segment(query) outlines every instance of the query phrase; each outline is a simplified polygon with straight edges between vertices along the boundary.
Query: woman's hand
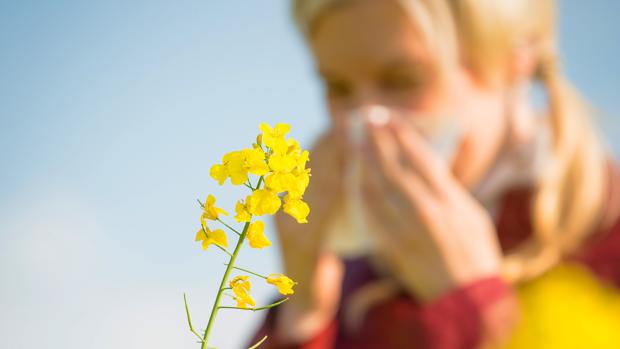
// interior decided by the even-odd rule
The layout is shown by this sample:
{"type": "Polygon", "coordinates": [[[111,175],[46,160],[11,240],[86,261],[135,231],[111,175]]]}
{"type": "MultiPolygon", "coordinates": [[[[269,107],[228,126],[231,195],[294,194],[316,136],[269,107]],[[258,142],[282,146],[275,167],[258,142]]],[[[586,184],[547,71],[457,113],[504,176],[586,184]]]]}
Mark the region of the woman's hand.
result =
{"type": "Polygon", "coordinates": [[[281,213],[276,214],[276,223],[284,265],[287,275],[297,281],[294,297],[280,307],[277,323],[278,336],[291,342],[304,341],[326,326],[337,310],[340,293],[342,267],[337,257],[322,250],[327,224],[341,204],[343,186],[342,181],[344,154],[343,145],[335,131],[331,130],[319,138],[310,152],[311,180],[303,199],[309,204],[311,211],[308,217],[308,223],[299,225],[293,218],[281,213]]]}
{"type": "Polygon", "coordinates": [[[403,120],[392,118],[384,125],[369,124],[368,131],[369,136],[364,154],[363,189],[365,205],[372,223],[380,257],[393,272],[395,277],[411,292],[424,301],[431,301],[449,290],[481,278],[498,275],[500,271],[501,255],[493,224],[486,211],[452,175],[447,165],[436,158],[427,144],[415,130],[403,120]]]}

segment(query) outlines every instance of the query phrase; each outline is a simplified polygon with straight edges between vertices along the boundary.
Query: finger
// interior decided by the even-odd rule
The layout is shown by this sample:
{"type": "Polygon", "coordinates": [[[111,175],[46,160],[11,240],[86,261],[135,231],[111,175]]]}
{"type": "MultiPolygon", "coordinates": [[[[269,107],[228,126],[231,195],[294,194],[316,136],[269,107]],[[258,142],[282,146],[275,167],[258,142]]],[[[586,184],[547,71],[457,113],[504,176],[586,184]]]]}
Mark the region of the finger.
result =
{"type": "Polygon", "coordinates": [[[365,207],[368,212],[373,215],[379,215],[381,220],[388,222],[396,222],[398,218],[398,213],[403,211],[403,208],[398,205],[395,193],[386,183],[386,182],[378,178],[378,176],[374,170],[370,169],[367,163],[365,163],[362,168],[361,188],[365,207]]]}
{"type": "MultiPolygon", "coordinates": [[[[366,190],[370,194],[368,199],[373,198],[375,203],[383,205],[391,210],[396,218],[400,221],[402,220],[409,224],[411,216],[406,217],[408,212],[415,212],[415,205],[407,194],[409,194],[407,190],[393,185],[386,180],[379,171],[374,168],[367,162],[363,162],[362,175],[362,190],[366,190]]],[[[422,199],[413,198],[414,202],[422,199]]]]}
{"type": "Polygon", "coordinates": [[[418,175],[410,170],[406,170],[402,165],[402,155],[398,145],[394,139],[390,131],[384,126],[370,124],[368,130],[369,146],[365,154],[369,162],[378,164],[380,172],[387,182],[394,184],[398,189],[410,188],[407,190],[417,193],[413,198],[421,200],[430,194],[428,189],[424,183],[418,175]]]}
{"type": "Polygon", "coordinates": [[[387,192],[394,192],[389,197],[395,200],[400,207],[400,212],[414,212],[419,213],[417,218],[420,218],[428,210],[436,206],[437,201],[434,196],[435,196],[421,178],[410,170],[406,171],[402,170],[399,164],[394,164],[394,162],[401,162],[393,159],[398,155],[391,155],[390,152],[399,152],[398,147],[393,139],[393,135],[388,130],[378,127],[369,132],[371,137],[375,137],[373,144],[366,153],[369,164],[384,163],[377,169],[371,169],[369,173],[374,174],[376,179],[384,186],[387,192]],[[400,174],[394,175],[397,170],[400,174]],[[399,200],[395,198],[403,198],[403,200],[399,200]]]}
{"type": "Polygon", "coordinates": [[[385,186],[384,181],[377,179],[376,171],[370,171],[366,168],[362,178],[362,198],[364,201],[364,207],[373,228],[372,231],[381,236],[392,235],[396,237],[401,241],[401,245],[405,242],[410,242],[416,244],[420,243],[419,233],[420,229],[416,229],[418,218],[406,212],[415,212],[408,200],[399,192],[395,192],[385,186]]]}
{"type": "Polygon", "coordinates": [[[444,189],[453,179],[446,165],[433,151],[429,145],[417,131],[405,120],[395,118],[393,122],[389,123],[388,126],[397,146],[405,157],[407,165],[410,166],[431,189],[437,192],[444,192],[444,189]]]}

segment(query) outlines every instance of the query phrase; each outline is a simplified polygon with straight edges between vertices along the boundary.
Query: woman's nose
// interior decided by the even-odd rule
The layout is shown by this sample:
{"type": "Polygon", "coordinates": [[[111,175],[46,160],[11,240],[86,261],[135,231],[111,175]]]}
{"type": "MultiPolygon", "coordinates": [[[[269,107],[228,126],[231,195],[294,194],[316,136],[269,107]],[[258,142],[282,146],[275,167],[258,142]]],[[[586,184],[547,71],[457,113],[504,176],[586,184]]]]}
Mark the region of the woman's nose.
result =
{"type": "Polygon", "coordinates": [[[353,101],[353,106],[359,109],[369,109],[377,105],[381,105],[383,99],[381,95],[377,89],[370,86],[362,86],[357,89],[355,97],[353,101]]]}

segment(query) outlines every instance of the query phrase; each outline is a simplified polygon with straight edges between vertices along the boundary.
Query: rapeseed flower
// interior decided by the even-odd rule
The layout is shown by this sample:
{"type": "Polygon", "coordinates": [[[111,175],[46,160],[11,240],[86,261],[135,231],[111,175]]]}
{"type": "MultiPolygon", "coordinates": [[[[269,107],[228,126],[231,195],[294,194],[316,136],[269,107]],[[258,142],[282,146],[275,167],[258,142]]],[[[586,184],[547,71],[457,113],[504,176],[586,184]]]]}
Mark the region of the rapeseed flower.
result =
{"type": "Polygon", "coordinates": [[[262,143],[266,146],[270,148],[276,153],[282,153],[287,151],[288,147],[287,142],[285,138],[286,134],[290,131],[290,125],[281,123],[277,124],[273,128],[265,123],[260,123],[260,129],[262,133],[262,143]]]}
{"type": "Polygon", "coordinates": [[[229,214],[224,210],[215,206],[216,199],[213,195],[209,194],[203,205],[203,213],[201,217],[201,222],[204,226],[206,219],[213,220],[217,220],[220,214],[225,215],[229,214]]]}
{"type": "Polygon", "coordinates": [[[259,189],[254,191],[251,195],[246,198],[246,203],[249,213],[255,216],[260,216],[265,214],[272,215],[276,213],[281,206],[281,201],[276,192],[269,189],[259,189]]]}
{"type": "MultiPolygon", "coordinates": [[[[279,305],[289,298],[284,299],[266,306],[256,307],[256,303],[250,294],[251,286],[248,275],[240,275],[228,280],[228,276],[233,269],[249,273],[265,279],[267,283],[274,285],[282,295],[294,294],[293,288],[297,283],[283,274],[271,274],[267,276],[234,265],[243,243],[246,239],[251,248],[260,249],[273,245],[265,234],[265,223],[261,220],[252,221],[254,216],[273,215],[280,210],[294,218],[298,223],[306,223],[311,208],[302,200],[310,180],[310,169],[305,167],[309,160],[309,151],[303,150],[295,139],[286,137],[291,127],[287,124],[279,123],[272,127],[264,122],[260,126],[260,131],[251,147],[229,152],[223,155],[221,162],[211,166],[209,175],[222,186],[228,179],[232,185],[248,187],[251,191],[244,199],[236,201],[234,220],[243,224],[243,229],[236,229],[225,222],[221,216],[227,216],[228,212],[216,206],[216,198],[212,195],[208,195],[204,203],[201,203],[202,209],[200,220],[201,228],[196,234],[195,240],[200,242],[204,251],[211,245],[216,245],[230,257],[217,294],[207,326],[202,335],[193,328],[186,299],[185,304],[190,331],[198,338],[202,349],[208,348],[210,333],[219,308],[236,308],[258,310],[268,309],[279,305]],[[232,252],[228,250],[227,234],[221,229],[211,229],[208,224],[215,220],[239,236],[232,252]],[[236,307],[219,305],[223,294],[231,296],[236,303],[236,307]],[[233,294],[223,293],[230,289],[233,294]]],[[[264,339],[253,347],[260,345],[264,339]]]]}
{"type": "Polygon", "coordinates": [[[265,226],[262,221],[255,221],[249,225],[247,233],[247,238],[250,246],[254,248],[261,249],[265,247],[271,246],[271,242],[268,239],[264,234],[264,230],[265,226]]]}
{"type": "Polygon", "coordinates": [[[235,212],[236,210],[235,220],[238,222],[250,222],[252,216],[249,211],[246,204],[245,204],[240,200],[236,203],[235,212]]]}
{"type": "Polygon", "coordinates": [[[293,280],[282,274],[277,273],[275,274],[271,274],[265,279],[268,283],[276,286],[278,290],[282,295],[286,295],[293,294],[294,292],[293,288],[297,283],[293,281],[293,280]]]}
{"type": "Polygon", "coordinates": [[[227,235],[225,233],[222,229],[218,229],[211,231],[206,225],[202,225],[204,226],[197,232],[195,237],[195,241],[202,241],[202,249],[207,250],[209,245],[214,244],[224,248],[228,247],[227,235]]]}
{"type": "Polygon", "coordinates": [[[307,216],[309,215],[310,209],[307,203],[298,198],[288,195],[284,197],[284,203],[283,208],[284,212],[295,218],[298,223],[307,223],[307,216]]]}
{"type": "Polygon", "coordinates": [[[237,306],[241,308],[247,308],[249,304],[249,306],[254,307],[256,304],[253,298],[249,294],[251,287],[248,276],[237,276],[229,282],[229,285],[232,290],[234,294],[234,298],[237,302],[237,306]]]}

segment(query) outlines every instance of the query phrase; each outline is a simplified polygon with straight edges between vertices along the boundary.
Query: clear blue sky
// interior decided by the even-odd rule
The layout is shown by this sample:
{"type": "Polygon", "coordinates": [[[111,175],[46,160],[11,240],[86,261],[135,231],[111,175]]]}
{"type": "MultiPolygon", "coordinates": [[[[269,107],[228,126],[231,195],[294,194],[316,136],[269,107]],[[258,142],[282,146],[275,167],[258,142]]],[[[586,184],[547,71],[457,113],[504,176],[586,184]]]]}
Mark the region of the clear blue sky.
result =
{"type": "MultiPolygon", "coordinates": [[[[208,178],[208,169],[223,152],[245,146],[253,139],[260,121],[290,121],[295,135],[307,145],[326,123],[320,92],[309,57],[288,16],[288,0],[173,1],[0,1],[0,294],[0,337],[5,348],[191,348],[195,342],[186,329],[181,293],[187,290],[197,326],[204,327],[224,258],[214,250],[206,255],[192,242],[200,213],[195,200],[213,192],[228,209],[240,193],[218,186],[208,178]]],[[[619,2],[611,0],[562,1],[561,41],[567,73],[594,105],[609,115],[602,122],[611,142],[619,147],[620,71],[617,61],[620,55],[619,2]]],[[[219,319],[214,343],[223,348],[240,347],[263,314],[227,313],[219,319]]],[[[265,272],[280,270],[276,245],[263,253],[248,250],[240,263],[265,272]]],[[[257,287],[254,293],[261,303],[273,296],[272,289],[257,287]]]]}

